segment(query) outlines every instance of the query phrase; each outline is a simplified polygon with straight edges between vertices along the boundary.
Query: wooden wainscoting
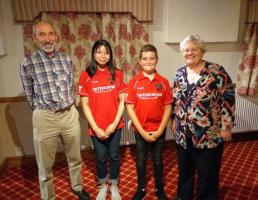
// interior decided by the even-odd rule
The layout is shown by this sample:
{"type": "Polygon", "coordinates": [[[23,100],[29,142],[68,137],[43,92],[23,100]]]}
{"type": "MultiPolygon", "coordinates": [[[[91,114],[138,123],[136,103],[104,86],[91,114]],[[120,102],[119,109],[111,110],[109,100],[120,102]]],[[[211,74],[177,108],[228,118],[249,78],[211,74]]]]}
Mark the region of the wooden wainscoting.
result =
{"type": "Polygon", "coordinates": [[[3,159],[5,160],[1,163],[0,168],[0,179],[4,173],[4,172],[6,168],[6,159],[3,159]]]}
{"type": "Polygon", "coordinates": [[[24,96],[18,96],[16,97],[0,97],[0,103],[6,103],[21,102],[25,102],[26,101],[26,97],[24,96]]]}

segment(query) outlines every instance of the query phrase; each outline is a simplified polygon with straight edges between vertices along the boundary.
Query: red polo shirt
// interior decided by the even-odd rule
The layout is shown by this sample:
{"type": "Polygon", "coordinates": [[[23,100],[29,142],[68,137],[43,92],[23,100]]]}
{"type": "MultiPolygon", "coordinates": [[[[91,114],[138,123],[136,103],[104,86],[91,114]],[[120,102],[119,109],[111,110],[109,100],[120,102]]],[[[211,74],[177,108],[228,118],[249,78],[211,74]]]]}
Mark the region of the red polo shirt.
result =
{"type": "Polygon", "coordinates": [[[128,86],[127,93],[126,104],[134,104],[135,112],[144,130],[149,131],[155,131],[159,128],[164,112],[165,105],[172,103],[172,97],[168,80],[157,73],[152,81],[148,78],[147,79],[142,72],[131,79],[128,86]]]}
{"type": "MultiPolygon", "coordinates": [[[[111,75],[107,66],[103,71],[97,70],[94,76],[90,78],[87,72],[83,71],[80,76],[78,88],[80,97],[87,96],[89,99],[89,106],[95,121],[98,126],[99,127],[104,130],[112,123],[114,122],[117,113],[119,102],[119,94],[126,91],[126,84],[124,83],[123,74],[120,70],[115,70],[115,75],[116,75],[114,84],[111,81],[111,75]]],[[[121,119],[118,125],[118,128],[122,128],[124,124],[123,120],[121,119]]],[[[89,135],[94,136],[95,134],[90,126],[89,131],[89,135]]]]}

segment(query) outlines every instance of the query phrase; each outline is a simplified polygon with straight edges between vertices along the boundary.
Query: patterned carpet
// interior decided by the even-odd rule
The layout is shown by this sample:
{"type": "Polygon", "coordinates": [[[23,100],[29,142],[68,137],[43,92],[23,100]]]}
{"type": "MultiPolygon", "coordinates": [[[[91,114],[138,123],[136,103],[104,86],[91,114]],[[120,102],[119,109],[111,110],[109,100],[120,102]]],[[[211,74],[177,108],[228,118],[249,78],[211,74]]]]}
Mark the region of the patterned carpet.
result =
{"type": "MultiPolygon", "coordinates": [[[[253,141],[234,142],[225,145],[225,148],[221,173],[220,186],[220,199],[231,200],[258,200],[258,140],[253,141]]],[[[27,167],[22,169],[14,168],[8,169],[0,181],[0,200],[16,200],[39,199],[39,190],[37,174],[37,167],[27,167]]],[[[130,200],[136,189],[135,156],[133,152],[133,148],[123,148],[122,153],[120,184],[121,195],[123,200],[130,200]]],[[[174,198],[176,194],[177,176],[177,171],[175,147],[173,143],[169,142],[166,146],[164,153],[165,173],[165,181],[166,185],[165,189],[170,199],[174,198]]],[[[73,200],[77,199],[70,191],[68,172],[66,161],[54,167],[55,175],[55,181],[57,200],[73,200]]],[[[95,199],[97,193],[97,189],[95,175],[95,164],[93,159],[88,159],[86,154],[85,156],[83,170],[84,188],[90,192],[92,199],[95,199]]],[[[150,161],[148,164],[148,176],[147,194],[144,200],[152,200],[156,199],[154,192],[154,183],[152,171],[152,165],[150,161]]],[[[108,200],[110,199],[110,193],[108,196],[108,200]]]]}

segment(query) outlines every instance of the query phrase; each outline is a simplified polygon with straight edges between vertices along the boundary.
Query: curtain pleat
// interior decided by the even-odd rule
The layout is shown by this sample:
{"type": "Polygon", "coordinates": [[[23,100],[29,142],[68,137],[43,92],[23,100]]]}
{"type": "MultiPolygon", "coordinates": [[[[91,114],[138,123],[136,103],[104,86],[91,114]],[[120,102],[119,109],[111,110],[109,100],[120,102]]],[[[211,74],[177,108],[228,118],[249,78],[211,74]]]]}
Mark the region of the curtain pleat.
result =
{"type": "Polygon", "coordinates": [[[247,23],[247,28],[245,36],[245,39],[242,45],[241,52],[242,50],[241,57],[239,67],[237,74],[237,92],[239,95],[246,96],[252,96],[257,95],[258,91],[258,37],[258,24],[256,23],[249,23],[248,25],[247,23]]]}
{"type": "Polygon", "coordinates": [[[153,0],[12,0],[14,17],[14,21],[32,21],[43,12],[103,12],[130,13],[140,21],[150,22],[153,21],[153,0]]]}
{"type": "Polygon", "coordinates": [[[249,5],[248,10],[248,16],[246,26],[246,30],[245,37],[243,43],[241,47],[241,56],[239,66],[239,68],[237,72],[237,76],[236,91],[238,95],[247,96],[254,96],[258,94],[258,0],[249,0],[248,5],[249,5]]]}

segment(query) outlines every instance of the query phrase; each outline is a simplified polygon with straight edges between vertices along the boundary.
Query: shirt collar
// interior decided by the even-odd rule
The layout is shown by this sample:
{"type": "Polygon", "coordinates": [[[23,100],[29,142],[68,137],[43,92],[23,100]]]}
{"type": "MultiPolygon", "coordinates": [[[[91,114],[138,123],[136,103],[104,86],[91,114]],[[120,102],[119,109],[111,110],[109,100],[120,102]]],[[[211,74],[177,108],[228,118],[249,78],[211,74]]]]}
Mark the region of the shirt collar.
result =
{"type": "MultiPolygon", "coordinates": [[[[158,71],[155,71],[155,75],[153,80],[151,81],[160,80],[161,80],[161,76],[156,72],[158,71]]],[[[145,76],[144,75],[142,71],[141,71],[139,75],[139,79],[143,79],[147,78],[149,81],[149,78],[145,76]]]]}
{"type": "Polygon", "coordinates": [[[110,74],[109,68],[106,66],[103,71],[98,69],[97,68],[97,73],[101,73],[110,74]]]}
{"type": "Polygon", "coordinates": [[[40,55],[44,56],[45,57],[50,58],[50,59],[55,57],[57,53],[57,52],[55,49],[54,52],[53,57],[49,57],[46,52],[41,49],[38,50],[38,51],[40,55]]]}

